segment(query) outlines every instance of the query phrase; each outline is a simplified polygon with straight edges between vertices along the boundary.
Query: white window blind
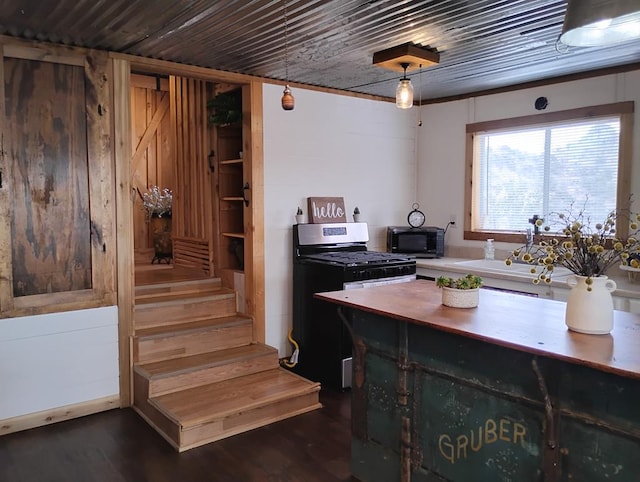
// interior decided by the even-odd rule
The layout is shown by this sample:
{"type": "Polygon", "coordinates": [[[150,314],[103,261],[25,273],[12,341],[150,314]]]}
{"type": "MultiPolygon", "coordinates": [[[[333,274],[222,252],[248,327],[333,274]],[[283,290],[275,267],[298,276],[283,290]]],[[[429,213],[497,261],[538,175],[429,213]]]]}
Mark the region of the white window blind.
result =
{"type": "Polygon", "coordinates": [[[614,116],[505,130],[477,133],[474,138],[474,206],[473,229],[485,231],[521,231],[531,227],[528,220],[537,213],[540,217],[552,212],[567,212],[572,203],[576,212],[586,206],[585,219],[590,218],[593,224],[604,221],[608,213],[616,208],[620,127],[620,117],[614,116]]]}

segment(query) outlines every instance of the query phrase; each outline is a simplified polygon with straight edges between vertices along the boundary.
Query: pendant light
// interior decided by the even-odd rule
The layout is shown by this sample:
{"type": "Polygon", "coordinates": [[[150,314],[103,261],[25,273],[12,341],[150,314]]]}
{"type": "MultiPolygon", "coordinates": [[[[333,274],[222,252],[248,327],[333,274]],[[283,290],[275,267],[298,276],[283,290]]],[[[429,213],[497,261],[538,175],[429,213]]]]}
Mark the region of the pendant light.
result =
{"type": "Polygon", "coordinates": [[[281,105],[284,110],[289,111],[294,109],[295,105],[295,100],[292,94],[292,92],[288,84],[289,79],[288,72],[288,33],[287,10],[286,0],[283,0],[284,20],[285,53],[285,77],[286,83],[285,87],[281,101],[281,105]]]}
{"type": "Polygon", "coordinates": [[[396,92],[396,107],[403,109],[408,109],[412,107],[413,103],[413,87],[410,80],[406,76],[406,71],[410,64],[402,62],[401,65],[404,71],[403,77],[400,81],[397,87],[396,92]]]}
{"type": "Polygon", "coordinates": [[[562,30],[560,41],[566,45],[582,47],[593,47],[610,45],[640,38],[640,3],[636,0],[569,0],[562,30]]]}

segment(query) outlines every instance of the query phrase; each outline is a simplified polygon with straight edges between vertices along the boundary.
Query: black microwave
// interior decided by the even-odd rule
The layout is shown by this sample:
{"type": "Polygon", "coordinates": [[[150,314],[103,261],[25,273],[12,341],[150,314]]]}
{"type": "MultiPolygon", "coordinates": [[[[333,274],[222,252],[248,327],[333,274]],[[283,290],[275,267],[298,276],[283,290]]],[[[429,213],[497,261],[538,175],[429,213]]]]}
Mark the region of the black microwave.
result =
{"type": "Polygon", "coordinates": [[[430,227],[431,226],[415,228],[400,226],[389,226],[387,230],[387,250],[392,253],[410,254],[420,258],[439,258],[444,256],[444,228],[430,227]]]}

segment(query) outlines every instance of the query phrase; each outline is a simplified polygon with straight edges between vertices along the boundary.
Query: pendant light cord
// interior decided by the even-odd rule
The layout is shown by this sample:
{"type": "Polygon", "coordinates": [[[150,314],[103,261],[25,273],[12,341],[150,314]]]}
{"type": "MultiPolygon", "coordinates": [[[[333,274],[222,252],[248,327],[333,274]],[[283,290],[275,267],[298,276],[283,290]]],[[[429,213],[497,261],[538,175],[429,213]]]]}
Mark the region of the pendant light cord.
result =
{"type": "Polygon", "coordinates": [[[287,4],[286,0],[283,0],[284,22],[284,30],[285,50],[284,48],[285,54],[285,80],[287,84],[289,80],[288,73],[288,27],[287,8],[287,4]]]}
{"type": "Polygon", "coordinates": [[[422,83],[421,79],[422,75],[422,64],[420,64],[419,67],[419,77],[418,81],[419,87],[418,86],[419,94],[419,102],[418,106],[419,116],[418,127],[422,127],[422,95],[421,97],[422,89],[422,83]]]}

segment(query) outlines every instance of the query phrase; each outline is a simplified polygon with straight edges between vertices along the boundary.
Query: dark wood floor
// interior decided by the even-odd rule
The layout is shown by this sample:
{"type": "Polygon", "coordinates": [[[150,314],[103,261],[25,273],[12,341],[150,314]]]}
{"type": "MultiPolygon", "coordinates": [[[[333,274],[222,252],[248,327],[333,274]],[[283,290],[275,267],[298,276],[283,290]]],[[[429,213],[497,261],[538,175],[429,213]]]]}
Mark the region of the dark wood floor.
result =
{"type": "Polygon", "coordinates": [[[350,451],[350,392],[341,393],[322,389],[320,398],[324,408],[179,454],[131,409],[114,410],[86,417],[0,437],[0,481],[7,482],[119,482],[123,481],[140,482],[256,481],[265,482],[326,482],[351,480],[349,467],[350,451]]]}

